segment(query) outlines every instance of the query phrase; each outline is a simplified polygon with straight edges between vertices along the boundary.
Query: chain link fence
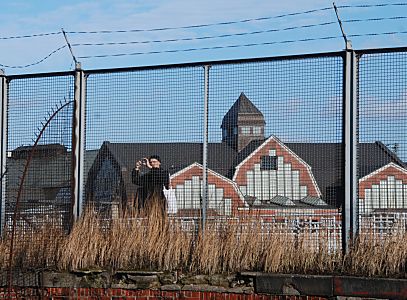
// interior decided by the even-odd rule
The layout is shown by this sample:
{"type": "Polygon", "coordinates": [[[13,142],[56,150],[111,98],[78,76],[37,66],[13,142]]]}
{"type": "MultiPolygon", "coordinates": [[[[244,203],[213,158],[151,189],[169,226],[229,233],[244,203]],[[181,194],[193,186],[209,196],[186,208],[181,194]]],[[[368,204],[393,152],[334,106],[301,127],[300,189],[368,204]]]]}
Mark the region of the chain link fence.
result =
{"type": "Polygon", "coordinates": [[[17,286],[34,286],[37,281],[36,275],[24,276],[21,272],[26,272],[31,266],[24,263],[11,265],[10,261],[24,261],[25,257],[38,255],[37,246],[43,243],[53,243],[51,232],[69,233],[71,226],[71,211],[72,199],[71,195],[72,143],[72,121],[74,89],[73,76],[68,74],[59,74],[51,75],[47,74],[36,76],[19,76],[7,78],[7,90],[3,84],[4,96],[2,122],[6,126],[2,128],[2,182],[1,231],[2,235],[1,244],[1,270],[8,268],[8,273],[2,272],[0,279],[3,286],[12,285],[16,287],[14,291],[21,297],[28,296],[18,290],[17,286]]]}
{"type": "Polygon", "coordinates": [[[407,52],[395,49],[387,51],[358,51],[358,94],[359,132],[359,163],[358,176],[359,180],[358,205],[358,212],[361,232],[381,236],[386,236],[395,232],[407,230],[407,171],[406,167],[407,153],[407,141],[406,137],[407,127],[407,52]]]}
{"type": "MultiPolygon", "coordinates": [[[[166,214],[196,229],[203,221],[221,224],[246,224],[248,217],[257,220],[266,230],[306,237],[312,246],[323,237],[327,239],[332,250],[341,250],[346,195],[345,156],[346,116],[344,100],[347,91],[346,52],[323,54],[139,68],[85,71],[82,80],[75,79],[75,72],[39,75],[9,76],[3,85],[2,143],[7,145],[2,152],[2,234],[6,235],[12,228],[15,215],[16,229],[25,233],[45,223],[69,233],[72,222],[89,204],[109,219],[140,217],[140,207],[144,209],[150,195],[144,190],[157,192],[155,180],[171,192],[171,203],[164,208],[166,214]],[[158,162],[165,173],[151,174],[152,168],[158,162]],[[38,145],[33,144],[41,132],[38,145]],[[77,138],[78,129],[83,138],[77,138]],[[21,179],[28,164],[26,175],[21,179]],[[16,210],[17,197],[20,205],[16,210]]],[[[358,190],[357,203],[358,224],[363,232],[383,233],[395,228],[406,229],[407,187],[405,123],[407,94],[406,48],[356,53],[357,60],[356,85],[357,105],[352,113],[357,114],[357,153],[352,153],[357,169],[358,190]]]]}
{"type": "Polygon", "coordinates": [[[5,232],[11,231],[14,217],[18,212],[18,216],[15,230],[29,232],[44,225],[52,225],[69,232],[71,197],[70,193],[71,183],[71,163],[73,92],[73,76],[66,75],[56,76],[47,76],[12,78],[8,85],[6,174],[4,178],[5,194],[4,228],[5,232]],[[34,148],[34,143],[38,138],[38,144],[34,148]],[[62,109],[56,114],[54,113],[60,108],[62,109]]]}
{"type": "MultiPolygon", "coordinates": [[[[143,184],[135,183],[134,172],[137,162],[141,161],[140,180],[144,182],[145,174],[150,172],[144,160],[155,154],[161,162],[161,167],[172,177],[182,170],[194,163],[202,165],[203,137],[203,118],[204,108],[203,103],[204,87],[202,66],[194,67],[154,69],[149,70],[117,71],[102,73],[96,72],[90,73],[87,79],[85,173],[83,206],[91,203],[110,217],[116,217],[129,210],[136,209],[144,205],[146,195],[140,191],[143,184]]],[[[176,177],[170,185],[167,181],[167,189],[172,185],[177,191],[178,214],[201,216],[200,186],[195,184],[187,191],[179,192],[176,177]]],[[[154,184],[155,177],[145,184],[154,184]]],[[[202,169],[196,175],[202,177],[202,169]]]]}
{"type": "Polygon", "coordinates": [[[249,214],[270,228],[270,232],[277,230],[286,234],[293,234],[303,237],[318,244],[318,235],[324,232],[330,242],[340,240],[341,219],[338,210],[342,204],[341,193],[343,164],[341,164],[343,154],[342,139],[343,132],[342,123],[343,114],[342,97],[343,58],[339,55],[317,57],[297,57],[281,59],[213,65],[210,70],[209,91],[209,146],[218,144],[218,147],[227,147],[227,152],[209,148],[209,157],[213,157],[224,166],[216,168],[207,167],[212,171],[223,176],[224,185],[230,185],[229,189],[218,189],[222,186],[218,176],[209,181],[208,213],[213,209],[215,215],[220,214],[243,219],[249,214]],[[219,196],[211,198],[211,192],[219,192],[219,196]],[[335,226],[326,226],[330,222],[334,222],[335,226]]]}

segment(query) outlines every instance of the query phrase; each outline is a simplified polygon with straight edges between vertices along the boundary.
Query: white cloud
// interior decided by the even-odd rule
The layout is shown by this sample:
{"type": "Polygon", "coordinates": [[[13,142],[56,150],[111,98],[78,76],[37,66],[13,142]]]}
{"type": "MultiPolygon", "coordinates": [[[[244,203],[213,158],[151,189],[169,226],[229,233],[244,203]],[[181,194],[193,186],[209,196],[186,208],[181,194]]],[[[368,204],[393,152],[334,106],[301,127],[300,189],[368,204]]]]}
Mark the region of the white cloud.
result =
{"type": "Polygon", "coordinates": [[[380,98],[368,96],[363,95],[362,98],[359,109],[359,114],[361,118],[377,118],[377,120],[381,120],[385,119],[387,120],[395,118],[407,118],[407,90],[403,90],[397,97],[380,98]]]}

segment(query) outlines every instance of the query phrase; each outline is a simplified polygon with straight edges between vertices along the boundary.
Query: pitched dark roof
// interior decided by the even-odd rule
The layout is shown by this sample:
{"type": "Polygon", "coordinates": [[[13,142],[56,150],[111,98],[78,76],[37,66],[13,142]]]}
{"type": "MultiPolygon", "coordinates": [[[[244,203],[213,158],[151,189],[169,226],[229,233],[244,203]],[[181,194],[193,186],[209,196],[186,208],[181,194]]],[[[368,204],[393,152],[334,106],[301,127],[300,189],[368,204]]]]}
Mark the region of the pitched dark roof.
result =
{"type": "MultiPolygon", "coordinates": [[[[202,164],[203,143],[115,143],[105,142],[104,144],[109,150],[121,166],[131,170],[135,165],[136,161],[144,157],[155,154],[160,156],[163,168],[168,170],[172,174],[186,167],[195,162],[202,164]]],[[[208,167],[219,174],[226,175],[232,167],[233,162],[237,153],[225,143],[208,143],[208,167]]]]}
{"type": "MultiPolygon", "coordinates": [[[[289,148],[310,166],[316,181],[322,193],[324,201],[330,204],[338,204],[343,194],[342,188],[343,182],[343,154],[344,149],[342,144],[338,143],[283,143],[289,148]]],[[[391,151],[381,142],[376,142],[372,143],[359,143],[359,156],[360,158],[358,168],[360,178],[389,163],[393,162],[405,168],[405,164],[391,151]]],[[[236,157],[234,164],[235,167],[260,146],[266,140],[255,140],[248,144],[236,157]]]]}
{"type": "MultiPolygon", "coordinates": [[[[159,155],[162,163],[162,167],[167,170],[172,174],[190,165],[195,162],[202,164],[202,159],[203,143],[116,143],[104,142],[97,155],[92,166],[89,171],[89,176],[94,177],[100,168],[103,160],[108,159],[112,160],[113,166],[121,173],[128,197],[136,191],[137,187],[131,183],[131,174],[136,162],[142,158],[152,155],[159,155]]],[[[224,175],[232,169],[232,165],[237,153],[225,143],[210,143],[208,146],[208,167],[212,170],[220,174],[224,175]]],[[[88,178],[86,185],[91,189],[92,181],[88,178]]]]}
{"type": "Polygon", "coordinates": [[[372,143],[361,143],[359,149],[359,154],[361,158],[359,168],[360,177],[363,177],[391,162],[393,162],[401,167],[406,168],[406,164],[392,151],[385,145],[381,142],[377,141],[378,142],[372,143]],[[375,144],[374,148],[370,145],[375,144]]]}
{"type": "MultiPolygon", "coordinates": [[[[339,143],[284,143],[289,148],[308,164],[311,168],[316,181],[322,193],[325,203],[339,205],[343,195],[343,146],[339,143]]],[[[203,144],[199,143],[113,143],[105,142],[104,145],[117,161],[119,165],[130,173],[136,161],[149,155],[156,154],[161,157],[163,168],[167,169],[172,174],[195,162],[202,163],[203,144]]],[[[212,170],[227,177],[232,178],[236,166],[262,144],[264,140],[251,141],[248,146],[238,153],[224,143],[209,143],[208,148],[208,167],[212,170]]],[[[404,166],[403,162],[383,144],[379,142],[373,143],[363,143],[359,144],[360,155],[359,174],[362,177],[391,162],[404,166]]],[[[126,181],[131,180],[127,177],[126,181]]]]}
{"type": "MultiPolygon", "coordinates": [[[[55,144],[49,145],[39,145],[34,156],[30,162],[29,168],[25,178],[23,193],[21,200],[21,209],[38,206],[38,203],[44,203],[61,204],[63,199],[65,204],[70,204],[70,199],[69,201],[65,198],[58,197],[59,192],[70,188],[71,184],[71,157],[72,153],[67,151],[63,145],[55,144]]],[[[29,154],[33,146],[25,146],[14,149],[10,158],[9,156],[6,161],[7,167],[7,172],[5,178],[7,182],[6,189],[8,204],[10,207],[15,202],[20,183],[20,179],[24,169],[29,154]],[[13,155],[17,153],[20,155],[13,155]]],[[[85,160],[84,165],[85,181],[88,172],[99,150],[89,150],[85,152],[85,160]]]]}
{"type": "Polygon", "coordinates": [[[21,146],[11,151],[11,157],[17,159],[23,159],[21,158],[27,159],[31,153],[31,151],[33,155],[34,159],[36,157],[50,157],[62,155],[67,153],[67,148],[64,146],[60,144],[38,144],[36,147],[34,152],[32,152],[33,146],[21,146]]]}
{"type": "MultiPolygon", "coordinates": [[[[163,167],[167,169],[172,174],[195,162],[202,163],[203,144],[199,143],[113,143],[105,142],[102,147],[107,149],[114,156],[121,168],[126,168],[129,175],[134,165],[136,160],[149,155],[156,154],[161,157],[163,167]]],[[[284,143],[289,148],[311,166],[314,176],[323,195],[323,199],[329,204],[337,203],[341,196],[341,186],[343,182],[342,168],[343,156],[343,146],[338,143],[284,143]]],[[[41,195],[35,196],[34,189],[48,189],[56,192],[61,188],[69,186],[70,180],[71,152],[59,152],[54,156],[45,158],[40,156],[33,158],[26,179],[26,188],[27,196],[39,201],[45,198],[41,195]]],[[[208,148],[208,168],[231,179],[235,167],[262,144],[264,140],[253,141],[238,154],[225,143],[209,143],[208,148]]],[[[406,167],[400,159],[381,142],[359,144],[360,162],[358,168],[360,178],[391,162],[406,167]]],[[[25,160],[21,159],[7,158],[7,165],[8,170],[6,175],[8,196],[16,192],[25,160]]],[[[97,157],[99,150],[85,151],[85,177],[97,157]]]]}
{"type": "Polygon", "coordinates": [[[235,124],[237,124],[239,116],[240,115],[246,114],[257,115],[262,118],[264,119],[263,115],[259,109],[249,100],[243,92],[242,92],[239,97],[226,114],[223,119],[221,127],[224,128],[226,125],[231,126],[235,124]]]}
{"type": "MultiPolygon", "coordinates": [[[[70,155],[64,154],[48,157],[35,157],[31,160],[27,174],[25,178],[25,187],[48,188],[56,188],[70,185],[71,161],[70,155]]],[[[8,158],[7,161],[7,174],[6,172],[7,187],[16,188],[20,185],[20,179],[26,163],[26,159],[20,159],[8,158]]]]}

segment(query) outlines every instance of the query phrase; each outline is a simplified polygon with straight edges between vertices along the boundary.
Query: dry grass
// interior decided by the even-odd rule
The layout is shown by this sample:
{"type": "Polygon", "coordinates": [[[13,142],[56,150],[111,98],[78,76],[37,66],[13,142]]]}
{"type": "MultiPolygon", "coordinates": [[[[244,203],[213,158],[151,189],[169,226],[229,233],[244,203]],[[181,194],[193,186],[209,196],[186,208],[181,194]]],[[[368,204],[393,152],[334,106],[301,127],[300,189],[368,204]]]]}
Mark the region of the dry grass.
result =
{"type": "MultiPolygon", "coordinates": [[[[265,230],[255,218],[242,220],[238,223],[224,221],[215,223],[209,221],[204,231],[200,230],[196,232],[184,230],[181,221],[164,217],[159,209],[152,208],[149,216],[139,217],[136,213],[108,223],[100,218],[90,209],[75,225],[70,234],[66,235],[47,226],[29,236],[17,233],[13,265],[19,268],[50,268],[62,270],[94,269],[131,270],[182,270],[194,273],[221,273],[241,271],[261,271],[275,273],[291,273],[322,274],[343,273],[355,275],[405,277],[407,261],[407,234],[401,230],[396,234],[378,240],[366,235],[361,236],[346,256],[342,256],[341,252],[329,250],[327,237],[320,235],[317,243],[310,244],[310,237],[306,234],[296,235],[265,230]]],[[[9,244],[6,236],[0,243],[0,269],[8,269],[8,254],[9,244]]]]}
{"type": "MultiPolygon", "coordinates": [[[[13,266],[21,266],[24,268],[40,268],[46,266],[53,265],[58,254],[58,251],[62,241],[65,237],[62,231],[52,226],[46,226],[46,225],[29,232],[25,231],[17,230],[15,234],[15,238],[13,254],[13,266]]],[[[10,238],[11,234],[6,234],[0,241],[0,269],[6,269],[9,267],[10,247],[10,238]]]]}
{"type": "Polygon", "coordinates": [[[406,277],[407,271],[407,232],[400,230],[386,237],[373,239],[372,235],[366,234],[360,235],[351,249],[348,254],[345,255],[342,268],[344,272],[351,274],[358,274],[367,276],[406,277]]]}

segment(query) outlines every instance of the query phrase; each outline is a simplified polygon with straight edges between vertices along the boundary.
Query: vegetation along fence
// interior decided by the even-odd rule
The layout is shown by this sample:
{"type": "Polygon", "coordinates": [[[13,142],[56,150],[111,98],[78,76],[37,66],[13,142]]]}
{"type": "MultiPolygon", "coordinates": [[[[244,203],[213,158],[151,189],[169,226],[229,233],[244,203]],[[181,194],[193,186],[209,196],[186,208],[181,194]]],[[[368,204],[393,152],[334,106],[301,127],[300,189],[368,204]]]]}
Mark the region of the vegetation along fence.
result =
{"type": "MultiPolygon", "coordinates": [[[[203,223],[226,224],[244,223],[251,218],[258,220],[263,228],[285,234],[304,236],[312,243],[322,237],[327,238],[331,249],[345,249],[350,238],[357,232],[376,235],[388,234],[394,230],[406,230],[407,195],[407,48],[394,48],[255,59],[87,71],[78,68],[70,72],[11,76],[1,75],[1,226],[1,234],[7,234],[13,227],[26,233],[45,223],[68,232],[90,202],[108,220],[132,215],[140,200],[140,188],[132,177],[137,160],[158,154],[162,167],[170,173],[170,184],[175,194],[176,206],[168,209],[169,216],[180,220],[185,228],[195,228],[203,223]]],[[[140,172],[145,173],[148,169],[142,165],[140,172]]]]}

